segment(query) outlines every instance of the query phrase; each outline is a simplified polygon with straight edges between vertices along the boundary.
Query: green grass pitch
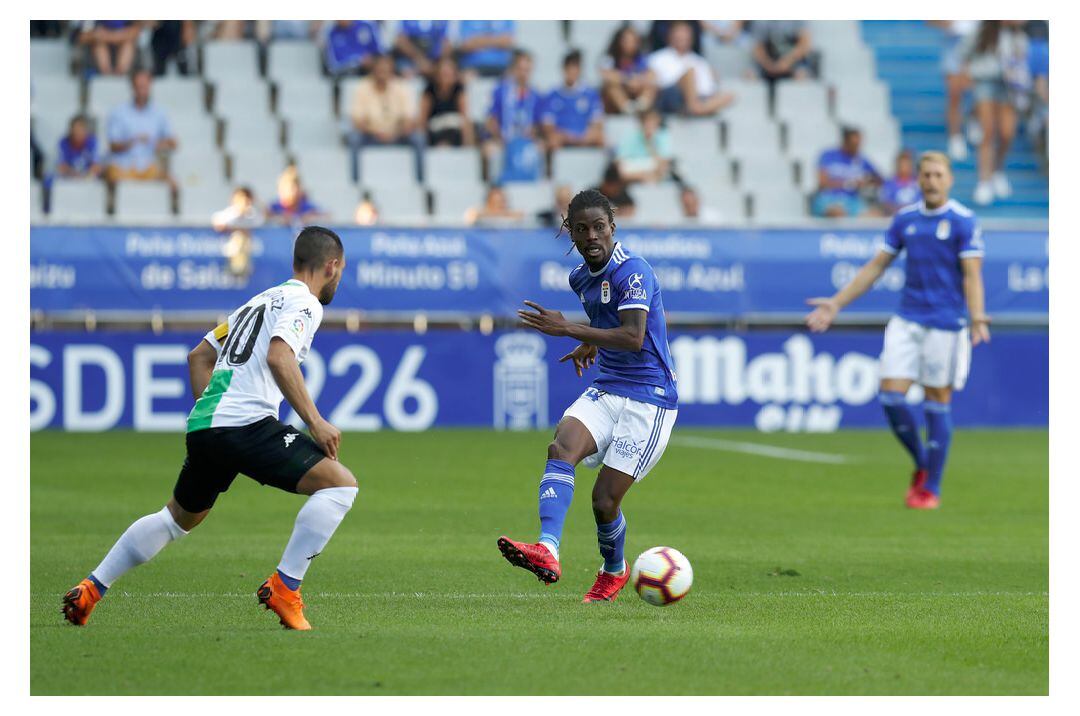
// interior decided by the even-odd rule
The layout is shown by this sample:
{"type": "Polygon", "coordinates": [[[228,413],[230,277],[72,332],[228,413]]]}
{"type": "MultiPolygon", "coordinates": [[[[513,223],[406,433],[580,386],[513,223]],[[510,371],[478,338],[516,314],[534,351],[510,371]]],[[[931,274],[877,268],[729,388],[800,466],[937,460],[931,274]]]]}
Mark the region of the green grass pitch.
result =
{"type": "Polygon", "coordinates": [[[31,693],[52,694],[1046,694],[1048,690],[1048,439],[1046,431],[957,431],[940,511],[915,513],[901,507],[908,474],[906,456],[886,431],[764,436],[746,431],[678,431],[655,472],[627,495],[628,558],[661,543],[683,550],[695,567],[695,587],[684,601],[668,608],[652,608],[627,589],[614,604],[581,605],[599,562],[589,498],[593,475],[582,467],[563,543],[563,579],[549,588],[503,561],[494,544],[499,534],[536,538],[536,491],[549,434],[478,431],[347,434],[341,452],[362,486],[355,507],[307,575],[304,591],[312,633],[285,632],[256,602],[254,591],[275,566],[302,500],[239,477],[201,527],[116,584],[83,629],[68,626],[59,613],[60,595],[90,571],[131,520],[162,507],[183,457],[183,437],[172,435],[38,433],[31,437],[31,693]],[[845,455],[847,464],[801,462],[687,445],[688,435],[845,455]]]}

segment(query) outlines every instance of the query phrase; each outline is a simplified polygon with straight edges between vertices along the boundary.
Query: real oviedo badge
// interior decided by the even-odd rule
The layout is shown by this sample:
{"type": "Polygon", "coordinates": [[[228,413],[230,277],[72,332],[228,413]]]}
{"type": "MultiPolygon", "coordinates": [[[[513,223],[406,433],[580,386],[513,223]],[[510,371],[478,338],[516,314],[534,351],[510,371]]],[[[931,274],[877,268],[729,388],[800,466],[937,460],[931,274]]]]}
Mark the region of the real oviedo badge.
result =
{"type": "Polygon", "coordinates": [[[609,304],[611,297],[611,286],[608,280],[604,280],[601,284],[601,304],[609,304]]]}

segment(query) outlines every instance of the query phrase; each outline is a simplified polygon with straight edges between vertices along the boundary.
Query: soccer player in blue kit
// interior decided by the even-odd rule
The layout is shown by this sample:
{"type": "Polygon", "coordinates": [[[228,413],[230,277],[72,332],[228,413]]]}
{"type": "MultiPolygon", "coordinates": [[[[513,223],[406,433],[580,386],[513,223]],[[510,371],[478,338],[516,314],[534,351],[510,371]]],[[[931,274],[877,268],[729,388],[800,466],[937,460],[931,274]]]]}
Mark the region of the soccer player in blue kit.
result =
{"type": "Polygon", "coordinates": [[[630,577],[624,554],[626,523],[620,505],[627,491],[656,465],[666,447],[677,413],[676,380],[667,340],[666,321],[660,290],[650,264],[615,241],[614,213],[608,198],[596,190],[585,190],[571,200],[564,225],[584,261],[571,272],[568,282],[590,318],[589,327],[569,321],[560,313],[525,300],[534,311],[518,311],[523,324],[548,335],[570,337],[582,343],[559,361],[572,360],[579,378],[595,362],[600,375],[566,411],[557,426],[539,488],[540,537],[537,543],[523,543],[501,536],[496,544],[509,563],[534,573],[540,581],[551,585],[561,577],[559,550],[564,520],[574,494],[576,465],[583,461],[588,468],[601,467],[591,496],[603,564],[594,583],[585,595],[583,602],[613,601],[630,577]]]}
{"type": "Polygon", "coordinates": [[[892,429],[915,463],[915,470],[905,503],[913,509],[933,509],[939,506],[942,477],[953,430],[950,406],[953,390],[962,389],[969,371],[971,347],[990,341],[989,320],[984,308],[984,290],[981,272],[984,246],[974,213],[948,196],[954,180],[949,159],[941,152],[925,152],[918,161],[918,181],[924,200],[900,209],[893,218],[883,246],[846,286],[830,298],[815,298],[807,301],[816,308],[807,316],[806,323],[814,333],[827,330],[840,310],[869,290],[901,251],[906,250],[906,280],[898,313],[887,323],[880,363],[881,380],[879,398],[892,429]],[[923,386],[927,440],[921,441],[915,410],[906,400],[907,391],[916,381],[923,386]]]}

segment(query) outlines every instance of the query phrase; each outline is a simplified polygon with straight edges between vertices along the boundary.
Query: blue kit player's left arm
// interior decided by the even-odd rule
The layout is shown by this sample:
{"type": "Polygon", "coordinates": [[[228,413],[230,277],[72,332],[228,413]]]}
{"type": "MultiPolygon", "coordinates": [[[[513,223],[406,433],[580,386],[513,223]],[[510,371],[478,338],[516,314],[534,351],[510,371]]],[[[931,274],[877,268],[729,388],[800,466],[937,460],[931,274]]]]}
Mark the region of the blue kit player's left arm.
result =
{"type": "Polygon", "coordinates": [[[981,270],[983,261],[984,247],[980,229],[972,217],[971,221],[962,225],[959,250],[964,295],[969,314],[971,344],[974,346],[991,341],[989,328],[990,318],[985,311],[985,294],[981,270]]]}

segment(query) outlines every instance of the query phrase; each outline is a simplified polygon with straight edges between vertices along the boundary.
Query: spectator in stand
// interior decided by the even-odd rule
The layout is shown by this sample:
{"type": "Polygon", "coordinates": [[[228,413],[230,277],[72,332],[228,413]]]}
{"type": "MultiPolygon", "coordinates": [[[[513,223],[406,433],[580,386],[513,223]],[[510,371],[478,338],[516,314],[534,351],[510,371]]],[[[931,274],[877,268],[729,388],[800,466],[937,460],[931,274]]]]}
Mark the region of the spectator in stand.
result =
{"type": "Polygon", "coordinates": [[[493,90],[492,102],[485,125],[487,136],[482,150],[490,168],[500,155],[503,159],[501,180],[525,181],[539,178],[539,131],[544,98],[531,86],[532,56],[524,50],[515,50],[509,70],[504,78],[493,90]]]}
{"type": "Polygon", "coordinates": [[[431,77],[439,60],[452,55],[452,48],[449,38],[449,20],[414,21],[401,21],[398,33],[394,42],[394,49],[399,71],[406,77],[418,73],[426,77],[431,77]]]}
{"type": "Polygon", "coordinates": [[[317,37],[322,25],[321,21],[293,20],[256,20],[254,33],[259,42],[264,44],[271,41],[286,40],[311,40],[317,37]]]}
{"type": "Polygon", "coordinates": [[[745,37],[746,21],[740,20],[729,20],[727,21],[699,21],[702,31],[719,43],[726,44],[733,43],[737,45],[743,45],[745,37]]]}
{"type": "Polygon", "coordinates": [[[377,224],[379,220],[379,214],[377,208],[374,203],[370,198],[365,196],[359,203],[354,212],[354,221],[357,225],[364,226],[372,226],[377,224]]]}
{"type": "Polygon", "coordinates": [[[627,114],[651,108],[656,101],[657,89],[655,74],[648,68],[647,59],[642,49],[642,40],[633,26],[628,23],[618,29],[610,42],[606,55],[601,59],[600,70],[603,83],[602,90],[606,111],[610,113],[627,114]]]}
{"type": "Polygon", "coordinates": [[[942,55],[941,67],[946,77],[947,105],[948,153],[951,158],[958,161],[966,160],[968,156],[968,147],[962,133],[962,118],[961,105],[964,94],[971,88],[970,79],[965,70],[962,54],[966,39],[978,29],[979,21],[961,20],[957,21],[928,21],[945,32],[946,45],[942,55]]]}
{"type": "Polygon", "coordinates": [[[371,70],[377,57],[382,53],[377,24],[373,21],[359,21],[339,20],[334,22],[325,39],[325,61],[327,69],[332,76],[337,77],[349,74],[366,74],[371,70]]]}
{"type": "Polygon", "coordinates": [[[812,39],[807,21],[789,20],[756,20],[751,23],[750,31],[754,39],[752,55],[762,77],[771,84],[778,80],[787,79],[803,80],[813,77],[812,39]]]}
{"type": "Polygon", "coordinates": [[[554,202],[552,207],[538,212],[536,216],[537,221],[544,226],[561,227],[564,219],[568,214],[568,207],[573,195],[571,187],[565,184],[561,184],[556,187],[554,194],[554,202]]]}
{"type": "Polygon", "coordinates": [[[921,196],[914,167],[914,157],[911,150],[905,149],[897,155],[895,167],[895,175],[883,183],[878,194],[878,200],[881,211],[887,216],[892,216],[900,208],[914,203],[920,200],[921,196]]]}
{"type": "Polygon", "coordinates": [[[255,198],[252,190],[246,186],[240,186],[233,190],[228,207],[212,214],[211,224],[215,231],[222,232],[244,229],[256,228],[264,224],[264,217],[255,204],[255,198]]]}
{"type": "Polygon", "coordinates": [[[595,188],[607,197],[618,217],[628,217],[633,216],[635,209],[634,201],[627,190],[627,184],[623,179],[616,163],[612,162],[606,168],[600,185],[595,188]]]}
{"type": "Polygon", "coordinates": [[[153,74],[157,77],[165,74],[170,60],[174,60],[179,74],[187,76],[189,69],[189,54],[196,40],[196,30],[194,20],[152,21],[153,30],[150,41],[153,58],[153,74]]]}
{"type": "Polygon", "coordinates": [[[68,134],[59,141],[56,175],[65,178],[98,178],[103,170],[100,163],[96,136],[90,132],[87,118],[83,115],[77,115],[70,120],[68,134]]]}
{"type": "Polygon", "coordinates": [[[1029,21],[1026,28],[1029,36],[1029,68],[1032,78],[1033,93],[1031,114],[1026,125],[1033,142],[1045,163],[1048,157],[1047,150],[1049,102],[1049,66],[1048,23],[1044,21],[1029,21]]]}
{"type": "Polygon", "coordinates": [[[680,193],[680,202],[682,209],[684,223],[708,225],[712,226],[722,224],[726,218],[721,211],[709,206],[702,207],[699,196],[694,188],[684,185],[680,193]]]}
{"type": "Polygon", "coordinates": [[[426,130],[428,146],[473,146],[475,142],[475,132],[473,124],[469,117],[467,98],[455,60],[449,55],[438,60],[433,74],[427,85],[421,98],[420,118],[426,130]]]}
{"type": "Polygon", "coordinates": [[[477,73],[484,76],[500,76],[513,60],[514,33],[515,27],[514,21],[470,20],[461,20],[456,28],[457,49],[460,54],[460,65],[463,70],[477,73]]]}
{"type": "Polygon", "coordinates": [[[1018,111],[1025,112],[1029,104],[1032,82],[1028,57],[1028,43],[1022,21],[1003,21],[994,20],[981,22],[978,29],[965,43],[962,53],[968,74],[972,80],[972,91],[975,104],[974,111],[981,130],[977,159],[978,179],[973,198],[977,205],[989,205],[995,198],[1004,199],[1012,195],[1012,188],[1004,170],[1005,160],[1016,133],[1018,111]]]}
{"type": "Polygon", "coordinates": [[[136,44],[142,25],[142,21],[107,20],[85,22],[78,38],[79,44],[89,47],[96,70],[103,75],[124,75],[129,73],[133,67],[137,49],[136,44]]]}
{"type": "Polygon", "coordinates": [[[673,154],[672,140],[669,132],[662,124],[662,117],[656,109],[649,109],[639,115],[639,127],[627,133],[620,139],[616,151],[616,161],[620,177],[627,183],[640,182],[652,183],[662,181],[668,178],[673,154]]]}
{"type": "Polygon", "coordinates": [[[603,147],[604,143],[603,110],[600,97],[596,90],[581,83],[581,53],[574,49],[563,59],[563,87],[554,89],[545,100],[542,112],[542,122],[549,151],[565,146],[588,147],[603,147]]]}
{"type": "Polygon", "coordinates": [[[519,223],[524,219],[524,211],[510,208],[505,192],[500,186],[491,186],[487,192],[483,206],[466,210],[465,220],[468,225],[486,224],[494,224],[501,225],[519,223]]]}
{"type": "Polygon", "coordinates": [[[163,180],[171,182],[159,157],[176,149],[177,143],[167,116],[163,110],[151,101],[152,76],[148,70],[138,70],[133,75],[131,81],[133,96],[132,102],[119,105],[110,112],[107,122],[107,132],[110,154],[106,177],[111,184],[121,180],[163,180]]]}
{"type": "Polygon", "coordinates": [[[360,80],[357,84],[350,111],[352,126],[348,139],[352,153],[353,175],[356,180],[378,181],[378,177],[360,178],[358,156],[361,149],[368,146],[402,145],[411,146],[415,154],[415,168],[417,178],[422,180],[422,158],[424,147],[424,138],[419,128],[419,117],[414,95],[404,81],[394,76],[394,66],[392,57],[387,54],[375,57],[370,75],[360,80]]]}
{"type": "Polygon", "coordinates": [[[293,165],[283,171],[277,182],[277,198],[267,207],[267,220],[273,223],[297,226],[310,223],[324,216],[323,210],[311,201],[303,190],[297,170],[293,165]]]}
{"type": "Polygon", "coordinates": [[[880,174],[861,153],[861,132],[856,128],[846,127],[842,129],[842,143],[840,147],[823,152],[818,163],[819,187],[812,204],[813,215],[833,218],[861,216],[868,214],[868,204],[860,195],[881,184],[880,174]]]}
{"type": "Polygon", "coordinates": [[[672,26],[677,23],[685,24],[691,33],[690,46],[692,52],[701,55],[702,51],[702,27],[700,21],[684,20],[654,20],[650,26],[647,41],[650,48],[655,51],[662,49],[669,44],[670,31],[672,26]]]}
{"type": "Polygon", "coordinates": [[[712,115],[732,102],[734,98],[730,93],[721,93],[712,68],[702,56],[693,52],[691,46],[693,37],[691,26],[687,21],[673,21],[668,32],[668,46],[649,55],[648,65],[656,77],[660,89],[658,107],[666,114],[676,113],[697,116],[712,115]]]}
{"type": "Polygon", "coordinates": [[[207,21],[211,23],[210,35],[213,39],[220,40],[241,40],[250,35],[250,21],[238,20],[221,20],[219,21],[207,21]]]}

